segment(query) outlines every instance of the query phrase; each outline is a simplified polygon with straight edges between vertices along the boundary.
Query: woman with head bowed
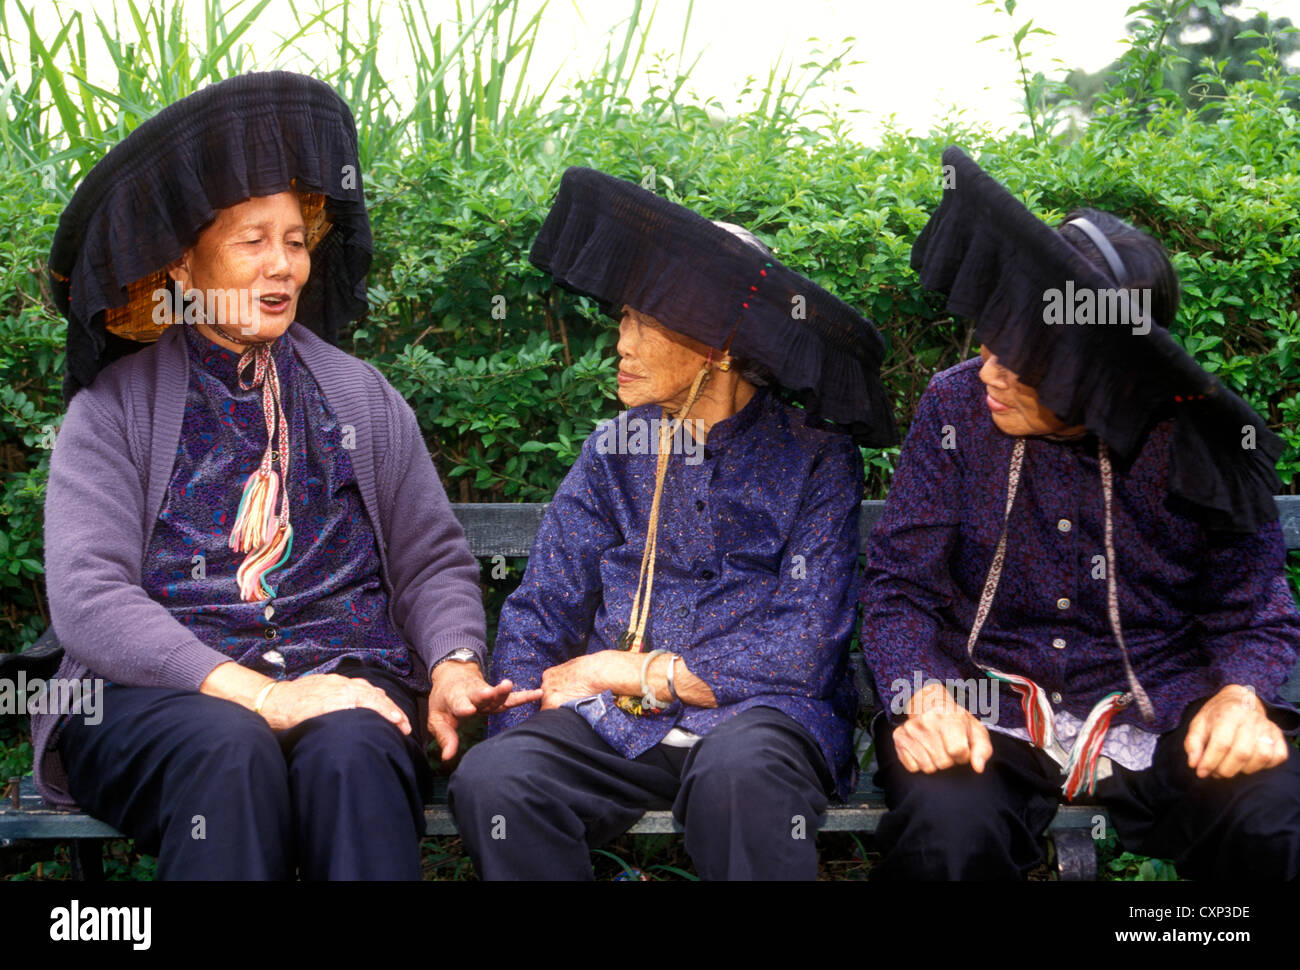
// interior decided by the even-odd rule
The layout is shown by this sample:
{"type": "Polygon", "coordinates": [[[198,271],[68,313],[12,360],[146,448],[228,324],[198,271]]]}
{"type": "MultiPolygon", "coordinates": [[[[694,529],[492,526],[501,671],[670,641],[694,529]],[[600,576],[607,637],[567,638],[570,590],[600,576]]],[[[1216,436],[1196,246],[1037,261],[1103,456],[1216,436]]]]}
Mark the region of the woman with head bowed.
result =
{"type": "Polygon", "coordinates": [[[1168,335],[1178,303],[1178,278],[1158,242],[1112,216],[1091,210],[1072,211],[1057,230],[1046,226],[956,147],[942,156],[952,184],[913,248],[912,262],[925,286],[947,294],[947,309],[975,320],[981,355],[933,377],[905,440],[885,513],[870,538],[864,588],[863,651],[883,706],[876,722],[878,778],[891,806],[876,835],[882,859],[873,876],[913,879],[1020,878],[1042,859],[1042,834],[1063,798],[1101,802],[1126,850],[1175,861],[1179,875],[1206,878],[1296,878],[1300,873],[1300,761],[1282,732],[1295,733],[1300,717],[1278,697],[1300,647],[1300,620],[1283,571],[1284,547],[1274,499],[1281,442],[1248,405],[1202,368],[1168,335]]]}
{"type": "Polygon", "coordinates": [[[477,565],[453,516],[412,411],[374,368],[333,346],[343,326],[363,312],[371,244],[352,113],[329,85],[301,75],[277,72],[241,76],[204,88],[140,125],[86,176],[60,220],[49,262],[57,303],[68,322],[65,393],[69,403],[52,458],[46,505],[46,574],[53,626],[65,653],[58,678],[96,678],[105,686],[97,717],[61,710],[33,717],[37,788],[55,806],[78,805],[157,854],[160,879],[418,879],[429,769],[420,739],[426,726],[450,758],[460,717],[528,699],[483,681],[484,629],[477,565]],[[428,695],[427,725],[419,723],[417,701],[428,695]]]}
{"type": "Polygon", "coordinates": [[[618,397],[628,409],[593,431],[545,514],[522,583],[502,608],[491,674],[541,692],[541,701],[494,715],[489,739],[470,750],[452,777],[449,798],[479,875],[489,879],[590,879],[590,850],[628,829],[648,809],[672,809],[697,870],[705,878],[815,878],[815,828],[830,796],[847,793],[855,776],[852,725],[857,699],[846,655],[855,617],[863,459],[854,441],[889,444],[895,431],[878,373],[883,345],[873,326],[845,304],[784,266],[747,230],[712,222],[627,182],[590,169],[568,169],[530,258],[564,287],[594,298],[619,322],[618,397]]]}

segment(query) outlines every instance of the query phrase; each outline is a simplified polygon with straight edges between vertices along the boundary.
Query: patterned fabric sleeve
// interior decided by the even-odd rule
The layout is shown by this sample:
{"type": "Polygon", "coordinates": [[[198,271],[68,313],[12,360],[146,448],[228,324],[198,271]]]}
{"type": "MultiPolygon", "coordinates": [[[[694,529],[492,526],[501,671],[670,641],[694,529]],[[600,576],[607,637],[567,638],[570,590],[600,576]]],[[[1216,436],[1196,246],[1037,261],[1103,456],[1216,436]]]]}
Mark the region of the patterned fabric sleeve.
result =
{"type": "Polygon", "coordinates": [[[103,677],[123,685],[197,690],[211,671],[230,659],[201,641],[147,593],[140,583],[145,521],[145,497],[140,474],[132,460],[132,448],[123,412],[104,413],[92,394],[82,390],[70,403],[51,458],[45,505],[45,570],[53,627],[68,657],[103,677]]]}
{"type": "Polygon", "coordinates": [[[1202,644],[1218,687],[1235,684],[1252,687],[1262,700],[1272,700],[1294,666],[1300,642],[1300,619],[1284,573],[1284,542],[1278,522],[1266,524],[1253,536],[1212,537],[1206,552],[1206,566],[1195,601],[1198,605],[1198,621],[1203,631],[1202,644]]]}
{"type": "Polygon", "coordinates": [[[899,720],[917,678],[959,679],[962,675],[939,647],[940,613],[955,598],[948,563],[957,538],[961,511],[958,499],[962,487],[957,430],[961,403],[948,400],[948,390],[933,380],[921,400],[903,446],[885,510],[870,537],[863,586],[864,612],[861,639],[864,659],[872,675],[881,706],[890,712],[892,720],[899,720]]]}
{"type": "Polygon", "coordinates": [[[393,512],[381,520],[390,524],[386,540],[390,553],[390,575],[393,586],[392,612],[395,620],[428,669],[456,648],[469,648],[481,657],[485,654],[485,619],[479,582],[479,567],[468,546],[463,530],[453,513],[411,407],[386,381],[381,384],[389,407],[388,422],[394,436],[378,488],[393,512]]]}
{"type": "MultiPolygon", "coordinates": [[[[543,671],[583,653],[602,594],[600,561],[603,551],[623,541],[616,522],[601,500],[600,470],[593,454],[595,435],[591,437],[558,489],[539,526],[523,580],[502,607],[492,654],[491,681],[509,678],[518,690],[540,688],[543,671]]],[[[540,708],[536,701],[490,717],[488,734],[495,734],[524,721],[540,708]]]]}

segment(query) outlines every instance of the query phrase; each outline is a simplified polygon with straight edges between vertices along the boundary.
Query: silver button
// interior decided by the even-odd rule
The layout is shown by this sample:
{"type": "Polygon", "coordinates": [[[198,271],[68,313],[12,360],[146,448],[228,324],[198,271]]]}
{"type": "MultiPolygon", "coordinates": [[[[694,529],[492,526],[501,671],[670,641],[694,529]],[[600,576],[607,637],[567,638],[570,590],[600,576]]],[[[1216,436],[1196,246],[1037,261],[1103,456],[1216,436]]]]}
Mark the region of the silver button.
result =
{"type": "Polygon", "coordinates": [[[1069,532],[1071,528],[1071,522],[1067,519],[1063,518],[1058,520],[1057,527],[1060,532],[1065,533],[1069,532]]]}
{"type": "Polygon", "coordinates": [[[274,614],[274,607],[268,604],[264,609],[264,616],[268,621],[272,618],[274,614]]]}
{"type": "Polygon", "coordinates": [[[1070,605],[1070,599],[1063,597],[1056,601],[1057,608],[1060,610],[1067,610],[1070,605]]]}
{"type": "Polygon", "coordinates": [[[1066,645],[1066,641],[1062,638],[1055,638],[1052,642],[1052,647],[1059,650],[1061,649],[1065,649],[1066,645]]]}
{"type": "Polygon", "coordinates": [[[1058,692],[1052,692],[1050,696],[1053,704],[1059,705],[1062,701],[1062,695],[1058,692]]]}

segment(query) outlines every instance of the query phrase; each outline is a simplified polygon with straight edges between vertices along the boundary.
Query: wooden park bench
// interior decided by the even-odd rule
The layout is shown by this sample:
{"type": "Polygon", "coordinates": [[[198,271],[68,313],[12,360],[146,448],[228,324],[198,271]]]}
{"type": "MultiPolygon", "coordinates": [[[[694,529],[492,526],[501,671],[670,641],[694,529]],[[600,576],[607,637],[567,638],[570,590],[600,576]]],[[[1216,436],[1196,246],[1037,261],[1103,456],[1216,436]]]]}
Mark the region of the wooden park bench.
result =
{"type": "MultiPolygon", "coordinates": [[[[84,813],[54,810],[45,806],[29,778],[10,780],[0,807],[0,847],[22,840],[42,840],[70,843],[73,877],[89,879],[102,878],[102,840],[124,837],[113,828],[84,813]]],[[[472,550],[478,558],[527,557],[546,505],[542,504],[463,504],[452,506],[466,533],[472,550]]],[[[1109,823],[1099,805],[1062,804],[1046,834],[1054,849],[1050,856],[1062,880],[1096,879],[1097,858],[1093,832],[1099,817],[1109,823]]],[[[821,831],[872,833],[885,812],[883,793],[871,783],[872,770],[863,770],[858,787],[846,804],[832,804],[822,822],[821,831]]],[[[22,654],[0,654],[0,678],[16,677],[20,669],[26,670],[28,679],[53,677],[63,652],[50,630],[22,654]]],[[[446,800],[445,779],[435,791],[434,801],[426,806],[427,833],[433,837],[457,834],[446,800]]],[[[1300,549],[1300,496],[1277,497],[1287,549],[1300,549]]],[[[630,830],[636,834],[680,832],[669,810],[647,812],[630,830]]],[[[861,530],[863,542],[884,509],[883,501],[863,502],[861,530]]],[[[1282,693],[1289,701],[1300,701],[1300,664],[1282,693]]],[[[859,663],[856,668],[865,706],[873,706],[873,693],[859,663]]]]}

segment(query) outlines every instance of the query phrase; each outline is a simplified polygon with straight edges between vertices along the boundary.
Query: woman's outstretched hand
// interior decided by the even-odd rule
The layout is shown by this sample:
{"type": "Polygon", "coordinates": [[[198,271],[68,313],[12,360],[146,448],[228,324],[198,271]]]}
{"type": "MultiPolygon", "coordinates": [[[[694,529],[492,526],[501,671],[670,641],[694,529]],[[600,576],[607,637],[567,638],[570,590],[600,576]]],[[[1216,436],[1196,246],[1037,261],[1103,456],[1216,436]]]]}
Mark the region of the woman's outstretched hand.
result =
{"type": "Polygon", "coordinates": [[[455,756],[459,745],[457,730],[463,720],[478,714],[489,714],[542,699],[541,689],[514,691],[512,682],[507,679],[494,686],[485,681],[477,664],[471,661],[448,660],[435,666],[431,678],[427,726],[429,732],[439,746],[442,760],[447,761],[455,756]]]}

